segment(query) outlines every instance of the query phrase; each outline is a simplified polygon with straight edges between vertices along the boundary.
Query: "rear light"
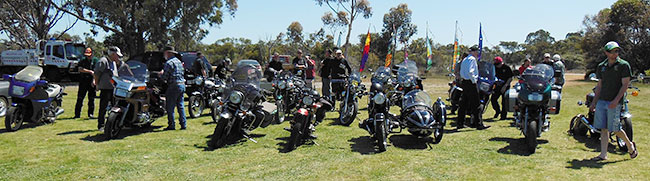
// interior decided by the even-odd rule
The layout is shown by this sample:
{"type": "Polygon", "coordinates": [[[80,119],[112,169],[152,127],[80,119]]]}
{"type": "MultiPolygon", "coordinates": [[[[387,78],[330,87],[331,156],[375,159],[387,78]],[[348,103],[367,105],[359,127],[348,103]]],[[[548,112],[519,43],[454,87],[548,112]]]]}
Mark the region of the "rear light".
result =
{"type": "Polygon", "coordinates": [[[35,89],[35,87],[31,87],[29,91],[30,93],[34,91],[35,89]]]}
{"type": "Polygon", "coordinates": [[[551,107],[550,106],[549,111],[554,112],[556,111],[556,107],[551,107]]]}
{"type": "Polygon", "coordinates": [[[144,90],[147,88],[144,86],[139,86],[141,87],[137,87],[137,89],[136,90],[142,91],[140,90],[144,90]]]}
{"type": "Polygon", "coordinates": [[[111,84],[115,84],[115,81],[112,79],[110,80],[111,84]]]}
{"type": "Polygon", "coordinates": [[[399,87],[398,90],[401,91],[404,89],[401,87],[399,87]]]}

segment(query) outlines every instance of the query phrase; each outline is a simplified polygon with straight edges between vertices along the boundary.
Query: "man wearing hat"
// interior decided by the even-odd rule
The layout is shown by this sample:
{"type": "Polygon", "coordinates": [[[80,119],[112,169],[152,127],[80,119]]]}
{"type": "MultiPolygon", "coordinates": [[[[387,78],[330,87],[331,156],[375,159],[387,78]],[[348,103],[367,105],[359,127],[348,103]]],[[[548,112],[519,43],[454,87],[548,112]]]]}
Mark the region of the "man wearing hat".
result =
{"type": "Polygon", "coordinates": [[[73,118],[80,118],[81,111],[83,104],[83,100],[87,93],[88,97],[88,118],[95,118],[93,115],[94,110],[95,88],[94,73],[93,68],[95,64],[98,60],[97,58],[92,56],[92,49],[88,47],[85,51],[84,56],[79,62],[78,66],[78,70],[81,74],[79,78],[79,85],[76,104],[75,107],[75,113],[73,118]]]}
{"type": "Polygon", "coordinates": [[[103,131],[105,116],[109,101],[113,101],[113,92],[114,86],[111,82],[113,76],[119,76],[119,70],[129,70],[128,66],[120,60],[123,55],[118,47],[114,46],[108,47],[107,57],[102,57],[99,61],[94,68],[94,77],[96,84],[96,89],[100,91],[100,101],[98,115],[99,113],[98,122],[98,130],[103,131]]]}
{"type": "Polygon", "coordinates": [[[179,53],[175,51],[173,47],[169,46],[163,49],[164,55],[166,61],[162,73],[162,79],[166,81],[168,87],[165,94],[166,96],[166,108],[168,120],[168,127],[164,130],[175,130],[174,113],[174,108],[177,108],[179,116],[179,123],[181,127],[180,129],[182,130],[186,129],[186,118],[183,104],[184,102],[185,83],[184,74],[184,70],[182,62],[174,55],[179,53]]]}
{"type": "Polygon", "coordinates": [[[505,120],[507,116],[507,110],[505,106],[504,102],[507,98],[503,96],[508,89],[510,88],[510,84],[512,80],[513,74],[512,69],[504,63],[502,57],[498,56],[494,58],[495,72],[497,78],[504,81],[498,84],[497,83],[491,98],[492,107],[495,111],[494,119],[500,116],[500,120],[505,120]],[[500,108],[498,98],[502,96],[502,104],[500,108]]]}
{"type": "Polygon", "coordinates": [[[545,53],[543,57],[544,57],[543,61],[541,62],[544,64],[546,64],[552,67],[553,67],[553,61],[551,59],[551,55],[549,53],[545,53]]]}
{"type": "Polygon", "coordinates": [[[601,153],[591,160],[598,161],[606,160],[609,141],[609,131],[614,132],[617,137],[623,139],[628,149],[631,159],[638,157],[637,145],[629,139],[626,134],[621,128],[620,116],[620,112],[624,99],[625,94],[629,85],[632,74],[629,63],[619,57],[620,48],[617,42],[610,41],[605,46],[605,54],[608,58],[598,65],[596,71],[596,75],[599,81],[595,90],[595,95],[593,100],[598,100],[592,102],[589,109],[594,111],[594,127],[601,130],[601,153]]]}
{"type": "Polygon", "coordinates": [[[465,116],[467,112],[470,112],[472,119],[472,124],[471,126],[481,130],[489,128],[491,126],[485,126],[482,121],[479,115],[480,113],[478,109],[479,102],[477,82],[478,80],[478,63],[477,65],[478,47],[473,45],[469,50],[469,56],[462,60],[460,72],[461,80],[461,87],[463,90],[462,97],[461,101],[459,105],[458,116],[456,119],[457,128],[459,129],[464,128],[465,116]]]}
{"type": "MultiPolygon", "coordinates": [[[[344,79],[348,78],[348,77],[352,71],[351,67],[349,65],[348,61],[344,58],[343,53],[340,49],[339,49],[335,51],[335,56],[331,63],[332,64],[327,67],[329,69],[331,80],[338,79],[344,79]]],[[[331,89],[332,87],[332,93],[341,93],[345,88],[342,83],[338,82],[336,83],[332,82],[331,89]]],[[[336,100],[333,98],[331,99],[333,107],[336,104],[336,100]]]]}

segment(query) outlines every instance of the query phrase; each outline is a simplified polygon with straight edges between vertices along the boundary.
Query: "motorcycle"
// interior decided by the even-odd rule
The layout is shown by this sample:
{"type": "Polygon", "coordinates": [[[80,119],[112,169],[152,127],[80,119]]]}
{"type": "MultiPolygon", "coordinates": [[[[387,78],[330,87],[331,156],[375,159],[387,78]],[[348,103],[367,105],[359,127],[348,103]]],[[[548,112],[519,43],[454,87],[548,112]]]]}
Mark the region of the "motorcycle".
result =
{"type": "Polygon", "coordinates": [[[289,71],[282,71],[276,75],[272,82],[272,86],[274,89],[273,96],[275,100],[275,104],[277,108],[273,113],[276,123],[282,123],[285,119],[285,115],[292,110],[296,108],[299,97],[300,90],[299,89],[305,86],[305,82],[297,76],[295,76],[289,71]]]}
{"type": "Polygon", "coordinates": [[[17,131],[22,126],[24,121],[28,121],[36,124],[41,123],[55,123],[56,117],[64,113],[63,107],[61,109],[62,97],[67,94],[64,91],[64,87],[56,84],[52,84],[40,79],[43,72],[43,68],[38,66],[28,66],[23,69],[14,75],[3,75],[4,80],[9,80],[9,96],[11,96],[12,102],[5,116],[5,126],[8,131],[17,131]]]}
{"type": "MultiPolygon", "coordinates": [[[[391,71],[389,68],[383,67],[379,67],[373,74],[371,78],[371,85],[370,90],[368,93],[368,112],[369,118],[359,123],[359,127],[369,132],[375,140],[379,150],[381,152],[385,151],[387,147],[387,136],[389,133],[390,123],[396,123],[389,120],[397,120],[396,115],[389,113],[390,109],[390,106],[394,104],[390,96],[399,94],[394,89],[394,83],[391,71]]],[[[392,125],[394,128],[400,125],[392,125]]]]}
{"type": "MultiPolygon", "coordinates": [[[[600,138],[600,130],[594,127],[594,111],[589,110],[588,115],[578,114],[571,119],[568,133],[573,136],[586,136],[587,132],[590,133],[591,137],[596,139],[600,138]]],[[[620,115],[621,129],[625,132],[628,137],[630,141],[633,141],[633,128],[631,119],[632,115],[629,110],[628,103],[629,105],[629,100],[627,98],[627,92],[624,97],[625,98],[622,107],[621,105],[620,115]]],[[[622,138],[617,137],[614,140],[614,133],[610,131],[610,140],[617,143],[617,145],[621,151],[627,152],[628,148],[622,138]]],[[[595,93],[592,92],[587,94],[585,99],[584,106],[589,107],[594,100],[595,93]]],[[[631,94],[633,96],[638,96],[639,88],[634,86],[630,84],[627,88],[633,90],[631,94]]],[[[595,75],[590,75],[591,79],[597,81],[595,75]]],[[[584,102],[578,101],[578,106],[582,106],[584,102]]],[[[595,91],[595,88],[591,90],[595,91]]]]}
{"type": "Polygon", "coordinates": [[[455,79],[448,83],[449,87],[448,92],[448,98],[445,100],[449,101],[450,105],[450,114],[455,114],[456,110],[458,110],[461,97],[463,90],[458,84],[457,80],[454,74],[449,74],[449,76],[455,79]]]}
{"type": "Polygon", "coordinates": [[[114,98],[114,104],[110,105],[106,122],[104,133],[108,139],[115,138],[124,127],[148,127],[158,118],[163,116],[167,113],[164,108],[165,103],[164,96],[160,88],[163,84],[157,73],[152,73],[152,77],[150,80],[150,75],[146,65],[138,61],[128,61],[124,62],[129,66],[129,70],[118,70],[118,76],[113,76],[111,81],[115,86],[113,94],[114,98]]]}
{"type": "Polygon", "coordinates": [[[290,122],[291,124],[291,132],[287,146],[288,151],[293,150],[303,141],[307,139],[310,134],[314,131],[316,126],[322,121],[325,116],[326,112],[332,108],[331,103],[326,99],[321,97],[315,89],[309,88],[304,88],[301,92],[302,97],[299,102],[297,108],[298,109],[294,115],[294,119],[290,122]]]}
{"type": "Polygon", "coordinates": [[[215,122],[220,110],[220,106],[219,102],[221,101],[223,90],[225,88],[225,84],[222,80],[211,77],[207,79],[201,76],[198,76],[191,80],[186,80],[186,92],[188,95],[188,111],[191,118],[196,118],[201,116],[205,108],[210,108],[212,117],[215,122]]]}
{"type": "Polygon", "coordinates": [[[491,63],[484,61],[480,61],[478,65],[479,73],[478,82],[477,82],[479,90],[479,101],[480,99],[478,110],[479,108],[479,114],[480,118],[478,119],[483,120],[482,116],[488,106],[490,102],[490,97],[494,90],[496,84],[503,84],[503,81],[495,77],[495,66],[491,63]]]}
{"type": "Polygon", "coordinates": [[[348,78],[344,79],[331,79],[332,89],[333,94],[334,92],[334,99],[337,101],[342,101],[340,105],[339,112],[339,124],[343,125],[348,126],[353,122],[356,117],[358,113],[358,99],[362,97],[366,89],[365,85],[361,84],[361,76],[359,72],[353,72],[348,78]]]}
{"type": "Polygon", "coordinates": [[[273,119],[269,110],[275,109],[266,104],[261,104],[266,101],[266,97],[269,93],[260,88],[260,80],[262,77],[261,71],[254,66],[249,64],[240,64],[232,74],[228,84],[228,89],[224,95],[230,95],[226,101],[210,141],[208,143],[209,148],[219,148],[225,146],[228,140],[233,139],[238,139],[242,137],[253,140],[249,137],[249,132],[259,127],[264,128],[270,124],[273,119]]]}
{"type": "Polygon", "coordinates": [[[521,130],[525,137],[528,152],[534,153],[537,146],[537,137],[541,136],[542,132],[546,132],[550,127],[550,114],[559,114],[561,96],[559,92],[551,89],[553,82],[553,68],[548,65],[542,64],[538,64],[532,68],[526,69],[520,77],[523,83],[516,85],[513,91],[512,89],[505,95],[516,96],[516,104],[513,110],[518,113],[515,115],[516,127],[521,130]]]}

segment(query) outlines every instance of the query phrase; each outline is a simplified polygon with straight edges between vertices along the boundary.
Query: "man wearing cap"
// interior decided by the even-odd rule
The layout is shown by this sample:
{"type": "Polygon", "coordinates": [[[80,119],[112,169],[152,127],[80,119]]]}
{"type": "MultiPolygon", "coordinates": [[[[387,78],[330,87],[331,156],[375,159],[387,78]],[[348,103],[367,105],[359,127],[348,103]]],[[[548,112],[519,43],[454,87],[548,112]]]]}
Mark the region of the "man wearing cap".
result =
{"type": "Polygon", "coordinates": [[[119,70],[129,70],[128,66],[120,60],[123,55],[118,47],[112,46],[108,48],[107,57],[102,57],[99,61],[94,68],[94,77],[96,84],[96,89],[100,91],[100,101],[98,115],[99,113],[98,122],[98,130],[103,131],[105,117],[109,101],[113,101],[113,92],[114,86],[111,82],[113,76],[119,76],[119,70]]]}
{"type": "Polygon", "coordinates": [[[95,118],[93,115],[94,110],[95,88],[94,73],[93,68],[98,60],[97,58],[92,56],[92,49],[88,47],[85,51],[84,56],[79,62],[78,66],[78,70],[81,74],[79,78],[79,85],[76,104],[75,107],[75,114],[73,118],[80,118],[81,111],[83,104],[83,100],[87,93],[88,97],[88,118],[95,118]]]}
{"type": "Polygon", "coordinates": [[[495,111],[494,119],[500,116],[500,120],[505,120],[507,116],[507,110],[505,107],[504,100],[507,99],[504,95],[505,93],[510,87],[513,75],[512,69],[504,63],[502,57],[498,56],[494,58],[495,72],[497,78],[504,81],[500,83],[497,83],[491,98],[492,107],[495,111]],[[502,96],[501,107],[499,105],[498,98],[502,96]]]}
{"type": "Polygon", "coordinates": [[[611,41],[605,45],[605,54],[608,58],[598,65],[596,71],[596,75],[599,81],[595,90],[594,100],[590,106],[590,110],[594,110],[594,127],[601,130],[601,154],[591,159],[597,161],[606,160],[609,141],[609,131],[613,131],[617,137],[623,139],[628,149],[631,159],[636,158],[638,154],[635,143],[629,140],[624,130],[621,130],[620,113],[626,91],[629,85],[632,73],[628,62],[619,57],[620,46],[615,42],[611,41]]]}
{"type": "Polygon", "coordinates": [[[303,79],[304,81],[305,77],[305,70],[307,67],[307,63],[305,59],[305,57],[303,57],[303,53],[302,50],[298,50],[297,52],[297,56],[292,60],[292,63],[294,67],[294,73],[296,73],[299,71],[297,70],[302,70],[302,75],[300,75],[303,79]]]}
{"type": "Polygon", "coordinates": [[[179,123],[181,127],[180,129],[182,130],[186,129],[186,118],[183,104],[184,102],[185,83],[184,74],[184,69],[182,63],[175,55],[178,54],[173,47],[169,46],[163,49],[165,59],[167,60],[164,65],[164,67],[161,78],[166,81],[168,86],[165,94],[166,96],[166,108],[168,120],[168,127],[164,130],[175,130],[174,113],[174,108],[177,108],[179,116],[179,123]]]}
{"type": "Polygon", "coordinates": [[[550,66],[553,67],[553,61],[551,59],[551,55],[549,53],[545,53],[544,55],[544,59],[543,59],[542,63],[550,66]]]}
{"type": "MultiPolygon", "coordinates": [[[[337,79],[342,80],[340,79],[346,80],[349,75],[352,71],[347,60],[344,58],[343,53],[339,48],[338,50],[336,50],[335,56],[330,66],[328,66],[329,72],[330,72],[330,76],[332,80],[337,79]]],[[[343,92],[342,91],[346,88],[339,82],[331,82],[332,84],[331,83],[332,92],[337,93],[343,92]]],[[[333,107],[336,103],[335,99],[331,99],[333,107]]]]}
{"type": "Polygon", "coordinates": [[[489,128],[491,126],[485,126],[482,121],[479,115],[480,114],[478,108],[479,102],[477,82],[478,80],[478,66],[476,57],[478,56],[478,46],[472,46],[469,50],[469,56],[462,60],[460,72],[461,80],[461,87],[463,90],[461,101],[459,105],[458,116],[456,119],[457,129],[464,128],[465,116],[468,111],[472,113],[472,124],[471,126],[481,130],[489,128]]]}

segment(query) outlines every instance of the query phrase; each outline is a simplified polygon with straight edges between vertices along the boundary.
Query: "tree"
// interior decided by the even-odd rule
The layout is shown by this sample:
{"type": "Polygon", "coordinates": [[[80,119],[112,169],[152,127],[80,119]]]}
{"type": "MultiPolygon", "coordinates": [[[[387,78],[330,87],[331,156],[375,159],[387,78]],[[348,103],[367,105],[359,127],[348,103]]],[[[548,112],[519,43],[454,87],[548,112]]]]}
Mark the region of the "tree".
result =
{"type": "Polygon", "coordinates": [[[123,49],[130,54],[144,53],[147,43],[152,43],[160,48],[166,45],[175,42],[179,42],[189,48],[191,44],[182,42],[194,38],[194,40],[203,38],[208,30],[201,30],[199,26],[205,23],[211,26],[221,24],[225,11],[233,17],[237,7],[237,0],[196,0],[174,1],[146,0],[132,0],[128,1],[124,0],[109,1],[99,0],[67,0],[59,6],[53,5],[58,9],[63,11],[81,20],[93,25],[93,28],[99,28],[107,32],[112,32],[115,36],[115,40],[121,42],[125,45],[123,49]]]}
{"type": "Polygon", "coordinates": [[[315,0],[319,6],[327,5],[332,11],[332,12],[325,13],[321,19],[326,26],[335,27],[347,26],[347,32],[343,50],[347,53],[347,49],[348,47],[352,29],[353,22],[361,13],[366,20],[372,16],[372,9],[368,0],[315,0]],[[344,10],[339,11],[332,6],[337,5],[338,7],[342,7],[344,10]],[[332,13],[337,14],[336,18],[332,13]]]}
{"type": "MultiPolygon", "coordinates": [[[[49,32],[63,17],[65,13],[54,8],[52,3],[54,2],[46,0],[3,0],[0,4],[0,33],[6,34],[12,44],[14,44],[22,48],[35,48],[36,40],[48,39],[49,32]]],[[[59,33],[61,35],[65,34],[69,29],[75,25],[77,20],[68,27],[59,33]]],[[[53,38],[59,39],[61,37],[59,36],[53,38]]]]}
{"type": "Polygon", "coordinates": [[[555,43],[555,38],[552,37],[549,32],[542,29],[538,30],[539,31],[529,33],[526,38],[525,43],[526,54],[531,57],[534,63],[540,63],[543,58],[543,53],[551,53],[552,44],[555,43]]]}
{"type": "Polygon", "coordinates": [[[411,19],[412,11],[409,9],[407,4],[403,3],[404,4],[400,4],[396,7],[391,8],[388,13],[384,15],[383,20],[383,29],[384,35],[390,35],[389,31],[390,32],[394,32],[397,38],[400,43],[407,43],[410,38],[417,32],[417,26],[411,23],[411,19]]]}
{"type": "Polygon", "coordinates": [[[294,47],[301,48],[298,46],[301,46],[303,42],[303,32],[302,34],[303,29],[302,25],[299,22],[295,21],[294,21],[287,27],[287,31],[286,33],[287,37],[287,41],[294,47]]]}

